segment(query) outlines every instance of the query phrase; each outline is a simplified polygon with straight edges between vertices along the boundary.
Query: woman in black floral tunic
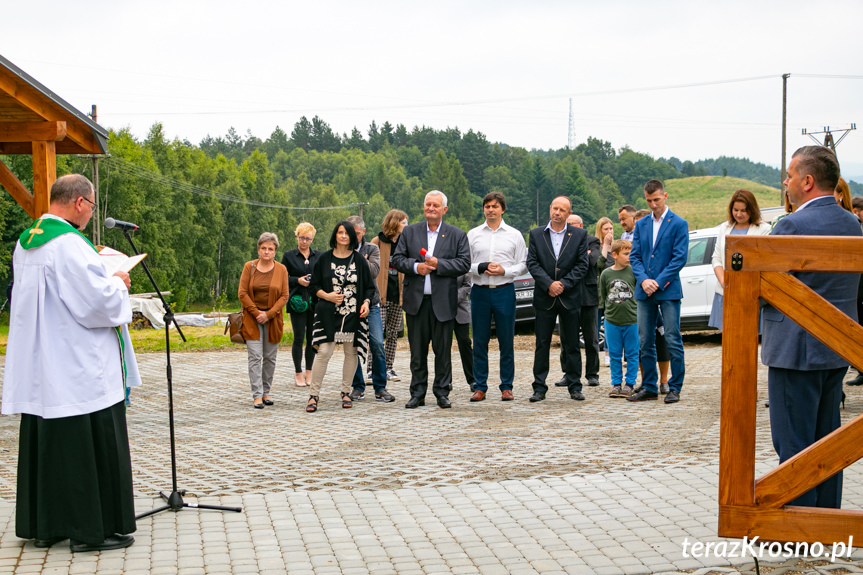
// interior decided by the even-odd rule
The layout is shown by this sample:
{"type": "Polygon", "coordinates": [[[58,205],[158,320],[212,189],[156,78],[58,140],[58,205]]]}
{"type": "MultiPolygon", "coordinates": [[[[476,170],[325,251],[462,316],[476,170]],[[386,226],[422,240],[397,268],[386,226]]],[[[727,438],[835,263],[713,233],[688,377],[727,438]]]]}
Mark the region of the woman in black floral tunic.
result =
{"type": "Polygon", "coordinates": [[[343,343],[345,356],[342,374],[341,396],[343,409],[353,407],[349,395],[358,359],[364,359],[368,346],[368,325],[367,318],[374,293],[374,283],[366,260],[356,252],[358,241],[353,227],[347,220],[337,223],[330,240],[331,250],[321,254],[314,266],[310,287],[311,292],[316,297],[312,343],[318,351],[313,365],[311,389],[306,411],[313,412],[317,410],[319,394],[328,363],[337,343],[343,343]]]}

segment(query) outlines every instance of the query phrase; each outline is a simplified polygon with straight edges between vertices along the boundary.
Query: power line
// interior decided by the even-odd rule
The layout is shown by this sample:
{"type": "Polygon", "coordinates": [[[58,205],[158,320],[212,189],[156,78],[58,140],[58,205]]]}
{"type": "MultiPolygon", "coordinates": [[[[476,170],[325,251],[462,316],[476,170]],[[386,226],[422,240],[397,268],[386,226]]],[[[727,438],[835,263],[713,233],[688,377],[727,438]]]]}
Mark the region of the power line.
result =
{"type": "MultiPolygon", "coordinates": [[[[780,76],[775,74],[759,76],[679,84],[591,91],[575,93],[501,98],[442,102],[429,102],[399,105],[355,106],[341,106],[320,108],[317,112],[322,113],[340,111],[371,111],[405,109],[445,107],[455,107],[564,98],[593,96],[678,89],[747,82],[776,78],[780,76]]],[[[230,111],[161,112],[115,112],[114,115],[132,116],[137,115],[189,115],[254,114],[281,114],[302,113],[308,110],[308,106],[302,108],[290,109],[230,111]]]]}
{"type": "Polygon", "coordinates": [[[130,176],[150,181],[163,186],[186,192],[214,198],[224,201],[268,208],[309,211],[343,209],[357,207],[364,204],[354,203],[338,206],[310,207],[304,207],[281,205],[245,199],[195,186],[175,179],[118,158],[110,156],[103,160],[106,165],[130,176]]]}

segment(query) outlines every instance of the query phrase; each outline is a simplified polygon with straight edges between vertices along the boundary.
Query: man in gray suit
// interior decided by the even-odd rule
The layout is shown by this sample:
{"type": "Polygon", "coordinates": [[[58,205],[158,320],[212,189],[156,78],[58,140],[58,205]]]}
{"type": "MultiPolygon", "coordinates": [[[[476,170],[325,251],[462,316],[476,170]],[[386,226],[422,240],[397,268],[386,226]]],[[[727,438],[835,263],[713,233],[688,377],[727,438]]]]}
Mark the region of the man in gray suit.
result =
{"type": "Polygon", "coordinates": [[[473,350],[470,336],[471,318],[471,304],[470,297],[472,282],[468,273],[458,279],[458,307],[455,319],[454,332],[465,377],[470,389],[474,392],[475,381],[473,370],[473,350]]]}
{"type": "MultiPolygon", "coordinates": [[[[848,363],[772,306],[766,305],[763,312],[762,362],[768,366],[768,387],[771,429],[774,446],[782,463],[838,428],[841,424],[839,408],[842,394],[842,382],[848,367],[848,363]]],[[[798,207],[795,212],[779,220],[771,234],[778,235],[862,236],[861,227],[856,218],[836,203],[833,194],[840,174],[839,165],[832,151],[823,146],[808,146],[796,150],[788,167],[785,184],[790,202],[798,207]]],[[[794,276],[852,318],[857,319],[856,298],[859,274],[841,273],[805,273],[795,272],[794,276]]],[[[791,505],[839,508],[841,503],[842,477],[840,473],[789,503],[791,505]]]]}

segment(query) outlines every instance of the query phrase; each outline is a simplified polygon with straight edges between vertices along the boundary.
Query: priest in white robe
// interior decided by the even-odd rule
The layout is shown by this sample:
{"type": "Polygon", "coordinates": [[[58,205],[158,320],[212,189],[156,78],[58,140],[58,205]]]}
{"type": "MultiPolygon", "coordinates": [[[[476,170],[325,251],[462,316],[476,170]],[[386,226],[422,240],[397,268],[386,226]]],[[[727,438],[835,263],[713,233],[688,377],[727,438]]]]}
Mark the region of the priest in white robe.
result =
{"type": "Polygon", "coordinates": [[[34,540],[36,547],[47,547],[69,538],[72,551],[100,551],[127,547],[135,541],[130,534],[135,531],[131,465],[124,407],[125,387],[141,384],[127,326],[133,318],[128,295],[129,275],[122,271],[109,276],[94,247],[80,232],[91,219],[95,196],[92,184],[80,174],[60,177],[52,186],[49,212],[21,234],[13,258],[14,278],[2,399],[2,414],[21,414],[16,509],[16,536],[34,540]]]}

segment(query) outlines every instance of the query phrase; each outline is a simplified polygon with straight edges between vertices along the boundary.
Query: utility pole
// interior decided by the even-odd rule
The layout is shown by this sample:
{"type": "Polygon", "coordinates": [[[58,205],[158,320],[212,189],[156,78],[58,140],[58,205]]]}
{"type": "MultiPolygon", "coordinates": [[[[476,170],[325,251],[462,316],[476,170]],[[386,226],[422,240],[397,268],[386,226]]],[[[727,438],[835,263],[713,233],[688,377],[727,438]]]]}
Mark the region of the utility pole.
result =
{"type": "MultiPolygon", "coordinates": [[[[95,200],[92,234],[92,240],[94,245],[101,245],[101,236],[100,232],[101,226],[100,201],[99,184],[98,158],[95,154],[89,157],[92,161],[92,172],[95,200]]],[[[97,106],[92,104],[90,117],[91,115],[93,122],[97,122],[97,106]]]]}
{"type": "Polygon", "coordinates": [[[573,107],[572,98],[569,98],[569,114],[568,137],[568,149],[573,150],[575,146],[576,138],[574,121],[573,112],[573,107]]]}
{"type": "Polygon", "coordinates": [[[358,214],[360,218],[364,220],[363,213],[363,208],[365,205],[369,205],[369,203],[367,202],[361,202],[357,204],[358,208],[358,214]]]}
{"type": "Polygon", "coordinates": [[[780,204],[784,205],[784,182],[786,178],[786,129],[787,107],[787,81],[790,75],[787,73],[782,75],[783,83],[782,121],[782,132],[781,155],[781,178],[779,187],[780,191],[780,204]]]}
{"type": "Polygon", "coordinates": [[[836,147],[847,135],[851,131],[856,129],[856,124],[852,123],[848,129],[831,130],[829,126],[823,128],[822,132],[810,132],[804,128],[801,134],[810,136],[818,145],[822,143],[814,136],[817,134],[825,134],[823,146],[831,149],[838,159],[836,147]],[[834,140],[833,132],[842,132],[842,134],[838,140],[834,140]]]}

